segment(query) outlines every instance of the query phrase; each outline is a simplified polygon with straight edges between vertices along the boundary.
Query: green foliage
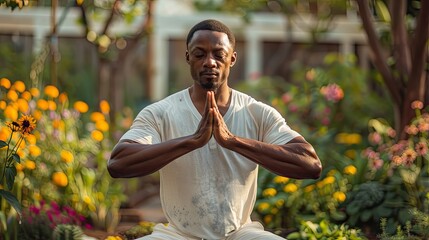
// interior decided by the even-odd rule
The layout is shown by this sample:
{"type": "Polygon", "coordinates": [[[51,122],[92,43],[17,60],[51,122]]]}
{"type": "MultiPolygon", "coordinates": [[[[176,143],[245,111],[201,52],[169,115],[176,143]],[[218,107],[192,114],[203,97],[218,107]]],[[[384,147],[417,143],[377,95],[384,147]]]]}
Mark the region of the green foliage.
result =
{"type": "Polygon", "coordinates": [[[14,10],[17,8],[21,9],[22,8],[27,4],[28,4],[28,0],[0,0],[0,6],[4,5],[5,6],[13,11],[14,10]]]}
{"type": "Polygon", "coordinates": [[[79,226],[66,224],[61,224],[56,226],[53,232],[52,237],[53,240],[79,240],[83,239],[83,232],[81,228],[79,226]]]}
{"type": "Polygon", "coordinates": [[[292,240],[323,240],[336,239],[359,240],[363,240],[367,239],[360,231],[359,229],[352,229],[348,227],[348,226],[344,224],[340,225],[332,224],[326,220],[322,220],[319,224],[308,221],[302,222],[300,226],[299,231],[292,233],[287,236],[287,239],[292,240]]]}
{"type": "Polygon", "coordinates": [[[156,223],[144,221],[142,221],[137,225],[125,231],[120,234],[123,239],[126,240],[130,240],[135,239],[151,234],[156,223]]]}

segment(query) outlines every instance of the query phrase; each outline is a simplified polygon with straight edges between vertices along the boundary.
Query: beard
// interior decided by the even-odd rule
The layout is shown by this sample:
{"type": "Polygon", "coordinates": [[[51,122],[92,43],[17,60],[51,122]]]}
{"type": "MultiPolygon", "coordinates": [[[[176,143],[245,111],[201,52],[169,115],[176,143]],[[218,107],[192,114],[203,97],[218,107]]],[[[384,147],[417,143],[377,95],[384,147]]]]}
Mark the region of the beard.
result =
{"type": "Polygon", "coordinates": [[[212,82],[204,82],[206,83],[201,83],[202,88],[204,88],[206,90],[214,90],[215,86],[216,85],[212,82]]]}

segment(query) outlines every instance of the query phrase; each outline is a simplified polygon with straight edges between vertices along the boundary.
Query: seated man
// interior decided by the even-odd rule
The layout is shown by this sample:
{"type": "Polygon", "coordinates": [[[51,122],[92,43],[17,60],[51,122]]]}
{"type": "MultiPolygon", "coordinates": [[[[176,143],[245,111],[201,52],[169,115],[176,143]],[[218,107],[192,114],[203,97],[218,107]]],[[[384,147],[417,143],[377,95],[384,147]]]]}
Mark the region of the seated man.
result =
{"type": "Polygon", "coordinates": [[[274,108],[257,101],[251,97],[227,86],[230,69],[236,62],[235,39],[228,27],[216,20],[205,20],[195,25],[190,31],[187,38],[186,60],[189,65],[193,83],[189,88],[182,90],[146,107],[139,113],[129,131],[124,134],[113,150],[108,163],[108,169],[112,177],[138,177],[160,170],[160,196],[163,209],[169,225],[158,224],[151,235],[141,238],[146,239],[176,240],[181,239],[261,239],[265,240],[282,238],[264,230],[261,224],[249,219],[256,200],[258,167],[259,165],[279,175],[294,178],[318,178],[321,171],[321,163],[312,146],[298,133],[292,130],[286,123],[284,119],[274,108]]]}

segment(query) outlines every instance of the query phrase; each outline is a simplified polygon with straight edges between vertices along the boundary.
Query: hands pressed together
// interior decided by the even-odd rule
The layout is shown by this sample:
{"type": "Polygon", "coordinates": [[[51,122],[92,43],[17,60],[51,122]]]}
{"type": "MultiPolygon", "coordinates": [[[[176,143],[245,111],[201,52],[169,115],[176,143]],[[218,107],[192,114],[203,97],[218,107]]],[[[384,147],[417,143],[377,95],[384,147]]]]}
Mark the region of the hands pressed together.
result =
{"type": "Polygon", "coordinates": [[[212,136],[213,135],[218,143],[223,147],[227,147],[228,143],[234,136],[229,130],[227,126],[224,121],[223,117],[216,103],[215,96],[214,92],[210,91],[207,92],[205,108],[202,117],[201,121],[195,134],[194,135],[196,138],[198,145],[201,147],[208,143],[212,136]]]}

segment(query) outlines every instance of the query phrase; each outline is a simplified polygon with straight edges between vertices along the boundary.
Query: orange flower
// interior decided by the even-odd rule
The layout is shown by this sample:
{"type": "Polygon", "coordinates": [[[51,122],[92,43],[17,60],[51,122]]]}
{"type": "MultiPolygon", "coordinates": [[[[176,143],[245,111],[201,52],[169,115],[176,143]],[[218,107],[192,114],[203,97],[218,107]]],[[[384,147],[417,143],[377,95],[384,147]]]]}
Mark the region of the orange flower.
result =
{"type": "Polygon", "coordinates": [[[52,180],[54,184],[60,187],[64,187],[67,186],[68,182],[68,179],[65,173],[63,172],[54,172],[52,176],[52,180]]]}
{"type": "Polygon", "coordinates": [[[23,113],[27,113],[28,109],[29,109],[29,105],[27,101],[28,100],[26,100],[22,98],[18,99],[17,102],[19,111],[23,113]]]}
{"type": "Polygon", "coordinates": [[[11,87],[11,83],[9,79],[5,78],[1,78],[0,81],[0,86],[5,87],[3,88],[9,89],[11,87]]]}
{"type": "Polygon", "coordinates": [[[105,121],[103,120],[99,120],[101,121],[97,121],[95,125],[96,129],[101,131],[104,132],[108,131],[109,129],[109,124],[105,121]]]}
{"type": "Polygon", "coordinates": [[[81,113],[86,113],[89,109],[89,107],[85,102],[81,101],[76,101],[74,104],[74,109],[81,113]]]}
{"type": "Polygon", "coordinates": [[[57,109],[57,105],[56,102],[52,101],[53,100],[48,100],[48,109],[52,111],[55,111],[57,109]]]}
{"type": "Polygon", "coordinates": [[[21,128],[20,132],[21,131],[24,134],[28,134],[32,132],[35,129],[36,125],[36,120],[31,116],[23,115],[18,121],[21,128]]]}
{"type": "Polygon", "coordinates": [[[90,118],[93,122],[97,122],[100,121],[105,120],[105,116],[102,113],[98,112],[93,112],[92,114],[91,112],[90,118]]]}
{"type": "Polygon", "coordinates": [[[38,88],[32,88],[31,87],[30,92],[33,97],[39,97],[40,96],[40,92],[38,88]]]}
{"type": "Polygon", "coordinates": [[[91,138],[96,141],[101,142],[103,140],[104,136],[102,132],[98,130],[95,130],[91,132],[91,138]]]}
{"type": "Polygon", "coordinates": [[[25,168],[30,170],[34,170],[36,167],[36,166],[35,162],[30,160],[26,160],[25,163],[25,168]]]}
{"type": "Polygon", "coordinates": [[[68,97],[66,93],[61,93],[59,96],[59,102],[63,104],[68,100],[68,97]]]}
{"type": "Polygon", "coordinates": [[[21,96],[21,97],[27,101],[30,101],[32,97],[31,93],[27,91],[26,91],[22,93],[21,96]]]}
{"type": "Polygon", "coordinates": [[[13,85],[13,88],[19,92],[21,93],[25,91],[26,87],[24,83],[24,82],[17,80],[19,81],[15,81],[13,85]]]}
{"type": "Polygon", "coordinates": [[[62,161],[66,163],[71,163],[74,159],[73,153],[72,153],[69,151],[65,150],[61,150],[60,155],[62,161]]]}
{"type": "Polygon", "coordinates": [[[34,145],[30,145],[29,148],[29,154],[33,157],[37,157],[41,155],[41,150],[38,146],[34,145]]]}
{"type": "Polygon", "coordinates": [[[0,109],[4,110],[6,108],[7,104],[5,101],[1,100],[0,103],[0,109]]]}
{"type": "Polygon", "coordinates": [[[52,85],[47,85],[44,89],[44,93],[48,96],[52,98],[55,98],[59,96],[59,92],[58,88],[52,85]]]}
{"type": "Polygon", "coordinates": [[[100,103],[100,109],[103,114],[108,114],[110,111],[110,107],[109,103],[105,100],[102,100],[100,103]]]}
{"type": "Polygon", "coordinates": [[[18,95],[16,91],[14,90],[9,90],[7,94],[7,98],[11,100],[12,101],[16,101],[18,99],[18,95]]]}
{"type": "Polygon", "coordinates": [[[43,99],[39,99],[37,102],[37,107],[41,110],[47,110],[49,106],[49,105],[47,101],[43,99]]]}
{"type": "Polygon", "coordinates": [[[10,106],[7,106],[4,112],[5,117],[13,121],[17,120],[18,118],[18,113],[17,109],[9,105],[10,106]]]}

